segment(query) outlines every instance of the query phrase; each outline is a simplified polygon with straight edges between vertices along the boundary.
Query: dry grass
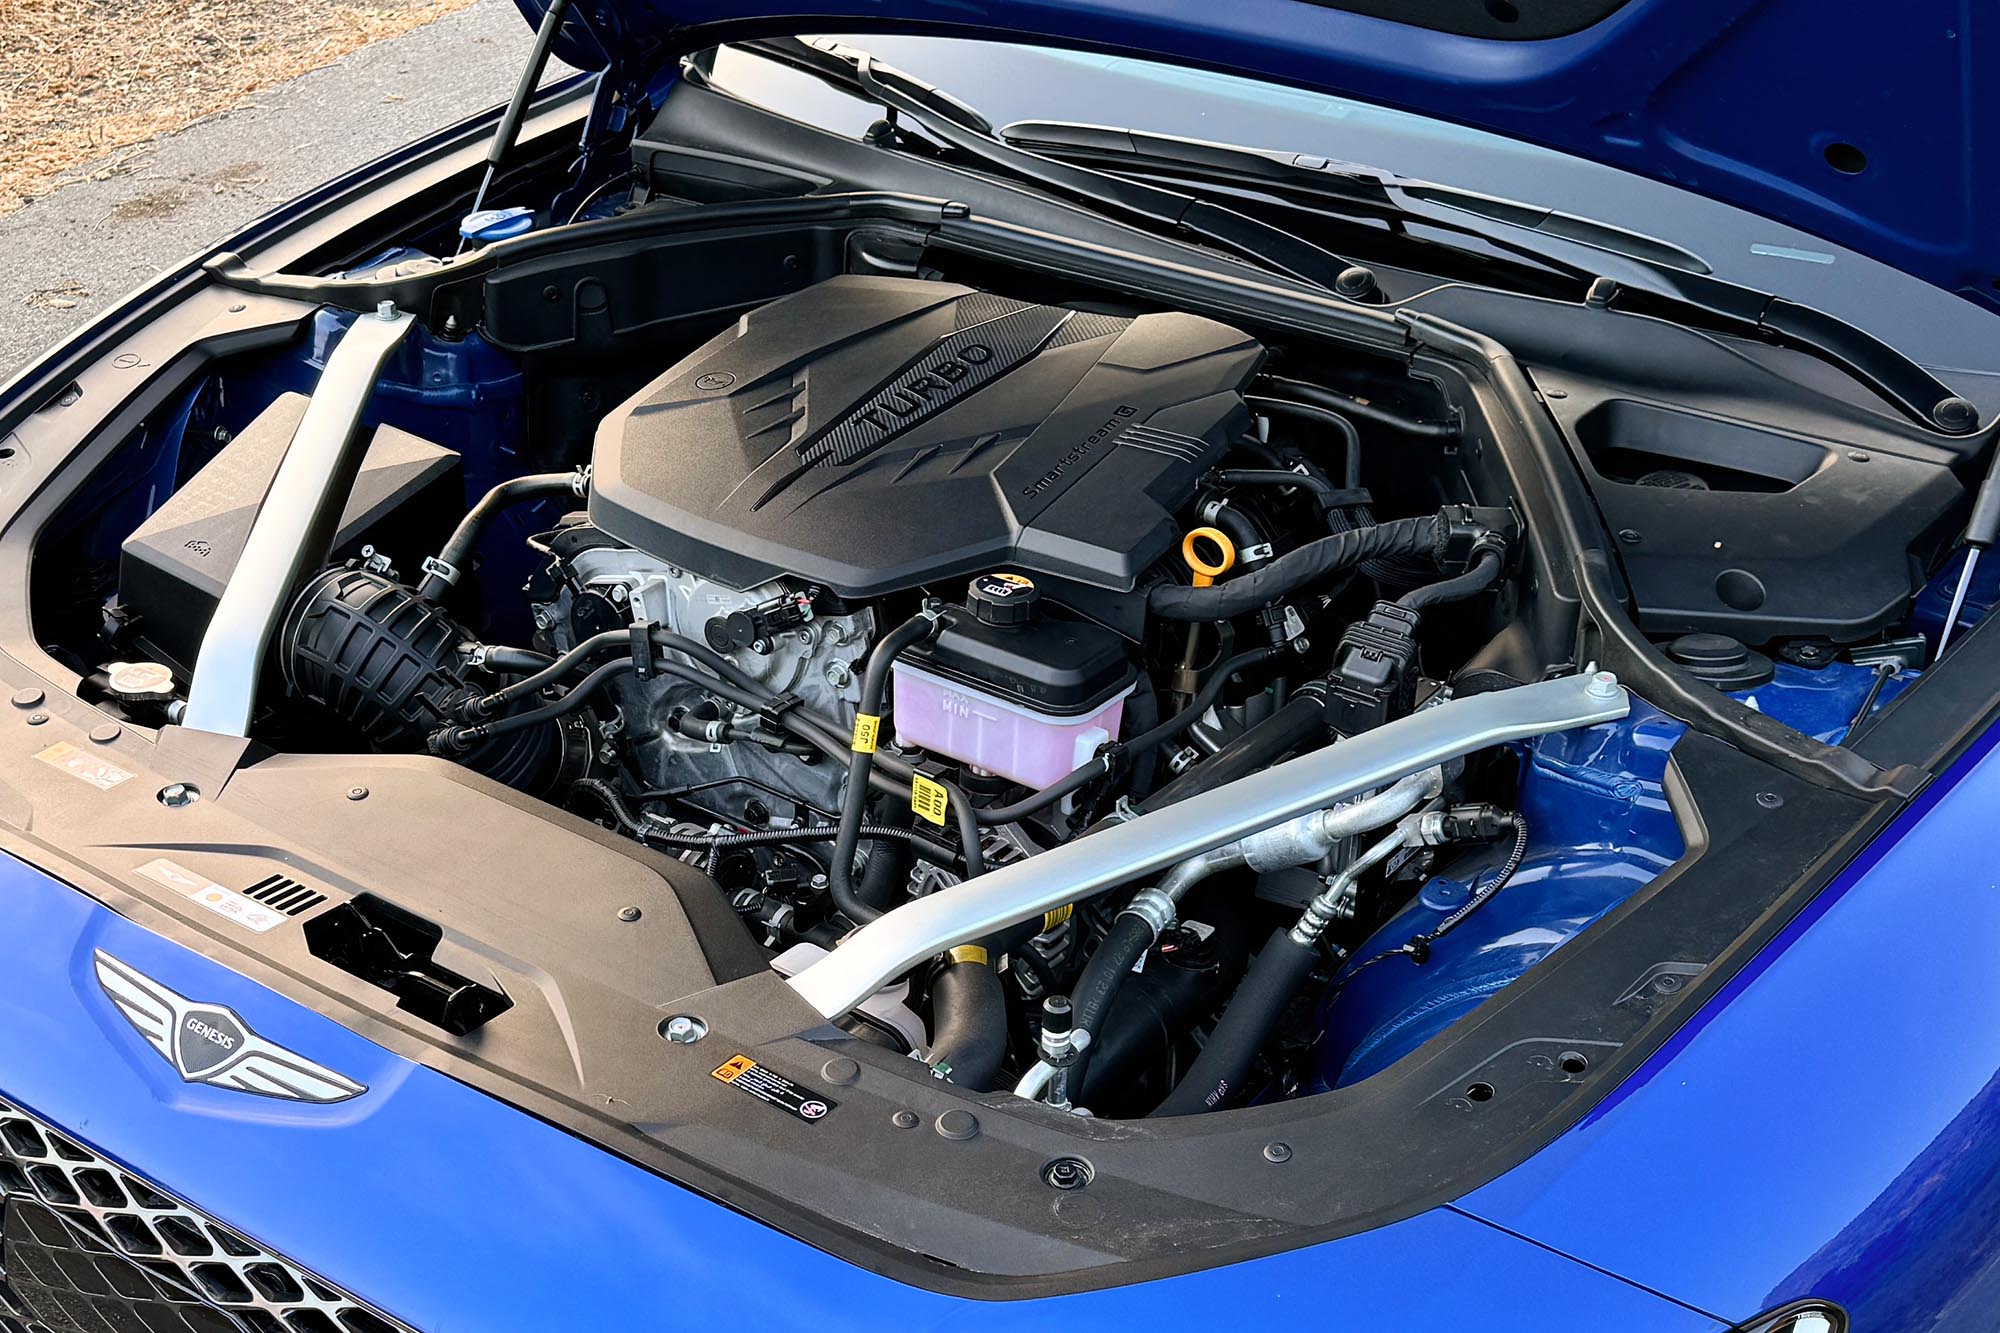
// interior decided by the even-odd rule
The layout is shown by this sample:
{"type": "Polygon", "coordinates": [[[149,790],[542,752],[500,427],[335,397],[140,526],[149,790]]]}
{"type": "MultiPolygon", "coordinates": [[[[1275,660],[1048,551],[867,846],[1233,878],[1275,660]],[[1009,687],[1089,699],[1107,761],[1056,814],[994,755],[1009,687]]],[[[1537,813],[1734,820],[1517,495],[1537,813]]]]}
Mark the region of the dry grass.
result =
{"type": "Polygon", "coordinates": [[[474,0],[391,0],[370,4],[319,0],[0,0],[0,215],[70,182],[87,163],[97,178],[127,170],[147,141],[239,104],[258,90],[289,80],[382,38],[392,36],[469,6],[474,0]]]}

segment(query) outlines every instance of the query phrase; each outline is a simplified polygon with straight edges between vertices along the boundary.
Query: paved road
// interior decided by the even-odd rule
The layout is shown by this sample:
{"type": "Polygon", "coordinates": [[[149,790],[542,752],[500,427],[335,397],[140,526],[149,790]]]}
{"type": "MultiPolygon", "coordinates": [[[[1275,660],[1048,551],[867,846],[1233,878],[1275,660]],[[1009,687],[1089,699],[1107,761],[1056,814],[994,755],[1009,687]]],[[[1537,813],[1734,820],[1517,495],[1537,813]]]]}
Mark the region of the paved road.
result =
{"type": "Polygon", "coordinates": [[[277,203],[437,128],[507,99],[533,36],[509,0],[480,0],[474,7],[356,52],[332,65],[255,95],[248,104],[156,141],[121,174],[73,184],[0,220],[0,383],[89,316],[183,258],[214,243],[277,203]]]}

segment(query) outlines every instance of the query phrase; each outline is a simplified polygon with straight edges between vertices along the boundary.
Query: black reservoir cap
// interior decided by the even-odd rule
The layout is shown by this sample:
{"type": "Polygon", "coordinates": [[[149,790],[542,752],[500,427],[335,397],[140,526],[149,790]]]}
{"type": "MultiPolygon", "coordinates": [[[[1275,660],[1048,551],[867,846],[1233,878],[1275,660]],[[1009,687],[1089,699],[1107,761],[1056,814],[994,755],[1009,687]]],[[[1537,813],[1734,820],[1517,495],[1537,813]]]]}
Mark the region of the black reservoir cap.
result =
{"type": "Polygon", "coordinates": [[[1040,593],[1032,581],[1023,575],[1011,573],[990,573],[977,576],[970,582],[965,605],[982,624],[998,627],[1017,627],[1031,623],[1037,618],[1040,593]]]}
{"type": "Polygon", "coordinates": [[[908,650],[899,661],[1053,717],[1088,714],[1132,684],[1137,675],[1126,641],[1115,632],[1093,623],[1039,614],[1039,595],[1033,584],[1017,575],[984,575],[973,581],[966,607],[947,610],[944,629],[933,643],[908,650]],[[988,616],[1012,617],[995,624],[988,616]]]}

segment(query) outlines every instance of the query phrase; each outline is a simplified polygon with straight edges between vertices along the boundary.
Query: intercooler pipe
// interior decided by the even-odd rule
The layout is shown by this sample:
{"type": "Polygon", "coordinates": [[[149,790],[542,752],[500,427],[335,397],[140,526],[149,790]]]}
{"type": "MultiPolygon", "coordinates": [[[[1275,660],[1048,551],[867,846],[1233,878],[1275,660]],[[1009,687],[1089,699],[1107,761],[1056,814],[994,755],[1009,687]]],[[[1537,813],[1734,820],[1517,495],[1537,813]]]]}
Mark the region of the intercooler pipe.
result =
{"type": "MultiPolygon", "coordinates": [[[[1189,858],[1171,868],[1157,886],[1140,891],[1120,913],[1109,935],[1087,964],[1074,992],[1075,1026],[1098,1035],[1123,979],[1159,936],[1175,922],[1179,902],[1196,885],[1222,871],[1243,867],[1261,873],[1317,862],[1344,839],[1398,820],[1442,793],[1445,775],[1441,764],[1414,773],[1373,795],[1307,814],[1189,858]]],[[[1049,1077],[1038,1064],[1015,1089],[1023,1096],[1036,1096],[1049,1077]]],[[[1072,1065],[1072,1085],[1081,1088],[1091,1050],[1087,1044],[1072,1065]]]]}

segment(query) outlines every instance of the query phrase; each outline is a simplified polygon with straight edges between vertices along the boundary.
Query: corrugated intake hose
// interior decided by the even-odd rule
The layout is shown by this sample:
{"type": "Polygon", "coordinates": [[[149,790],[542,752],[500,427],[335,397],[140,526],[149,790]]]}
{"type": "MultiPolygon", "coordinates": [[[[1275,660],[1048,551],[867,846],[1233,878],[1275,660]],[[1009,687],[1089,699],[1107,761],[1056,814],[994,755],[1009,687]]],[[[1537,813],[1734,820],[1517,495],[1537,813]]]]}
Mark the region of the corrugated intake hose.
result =
{"type": "Polygon", "coordinates": [[[1281,600],[1301,587],[1378,557],[1429,554],[1436,550],[1441,526],[1438,516],[1399,519],[1334,534],[1298,547],[1261,569],[1204,588],[1162,583],[1148,592],[1148,610],[1165,619],[1188,621],[1224,620],[1256,610],[1281,600]]]}

